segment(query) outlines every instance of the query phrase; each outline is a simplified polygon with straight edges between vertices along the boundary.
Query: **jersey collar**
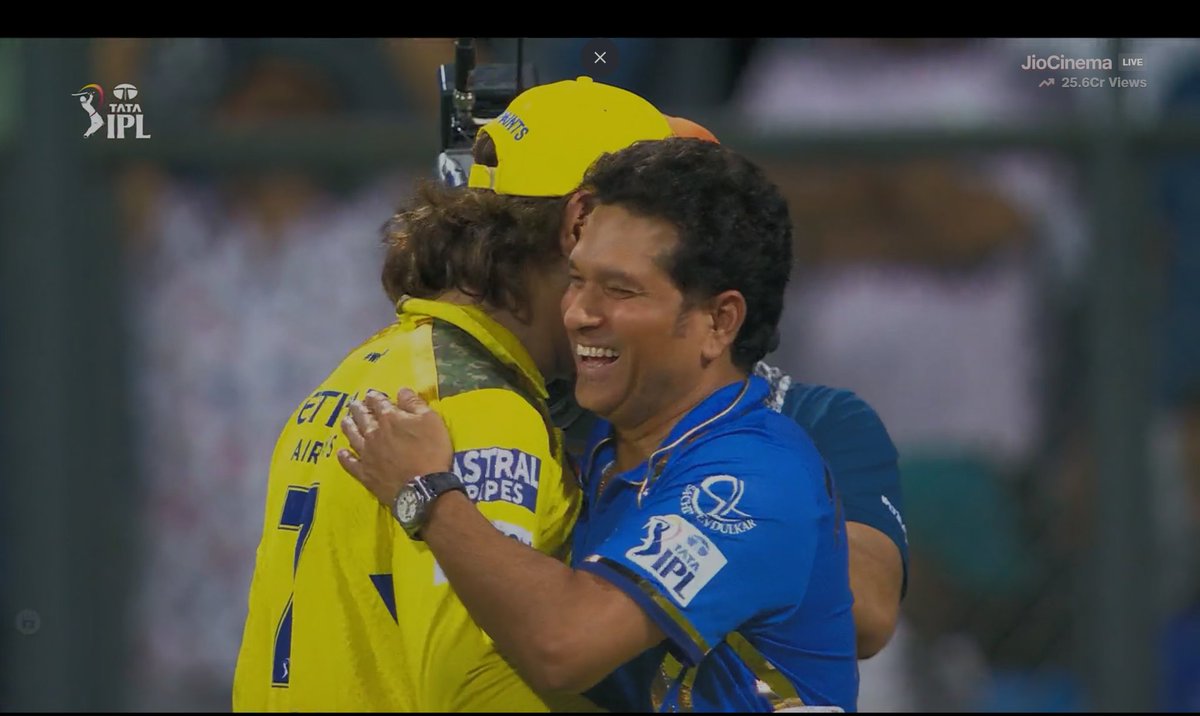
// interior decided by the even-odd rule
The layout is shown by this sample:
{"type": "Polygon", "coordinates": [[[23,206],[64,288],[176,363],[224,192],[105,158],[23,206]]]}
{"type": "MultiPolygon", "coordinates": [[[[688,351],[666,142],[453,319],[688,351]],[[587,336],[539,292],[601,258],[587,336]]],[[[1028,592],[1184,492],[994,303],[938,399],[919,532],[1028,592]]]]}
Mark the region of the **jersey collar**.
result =
{"type": "MultiPolygon", "coordinates": [[[[729,384],[715,391],[682,417],[648,459],[635,468],[613,476],[613,481],[618,480],[638,486],[638,505],[665,469],[667,463],[675,451],[711,429],[739,416],[752,406],[764,404],[770,392],[770,385],[759,376],[751,376],[744,380],[729,384]]],[[[604,465],[597,465],[597,458],[612,451],[615,438],[612,425],[602,419],[594,434],[601,437],[590,450],[586,472],[589,482],[597,477],[597,473],[604,465]]]]}
{"type": "Polygon", "coordinates": [[[483,345],[502,362],[518,371],[529,383],[539,398],[546,400],[548,396],[544,378],[526,349],[513,333],[486,314],[484,310],[477,305],[461,304],[403,296],[397,304],[397,315],[401,320],[426,316],[446,321],[465,331],[483,345]]]}

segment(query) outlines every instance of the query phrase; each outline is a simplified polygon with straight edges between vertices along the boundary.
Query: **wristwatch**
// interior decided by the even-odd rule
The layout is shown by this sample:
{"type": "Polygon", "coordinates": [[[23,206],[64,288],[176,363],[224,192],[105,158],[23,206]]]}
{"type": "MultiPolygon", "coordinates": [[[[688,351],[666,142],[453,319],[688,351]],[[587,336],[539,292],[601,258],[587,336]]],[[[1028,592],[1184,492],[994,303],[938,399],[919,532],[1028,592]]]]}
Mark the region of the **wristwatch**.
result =
{"type": "Polygon", "coordinates": [[[439,472],[417,477],[401,488],[393,504],[393,514],[410,538],[420,541],[418,534],[425,523],[432,503],[441,495],[454,490],[466,492],[465,487],[459,476],[451,472],[439,472]]]}

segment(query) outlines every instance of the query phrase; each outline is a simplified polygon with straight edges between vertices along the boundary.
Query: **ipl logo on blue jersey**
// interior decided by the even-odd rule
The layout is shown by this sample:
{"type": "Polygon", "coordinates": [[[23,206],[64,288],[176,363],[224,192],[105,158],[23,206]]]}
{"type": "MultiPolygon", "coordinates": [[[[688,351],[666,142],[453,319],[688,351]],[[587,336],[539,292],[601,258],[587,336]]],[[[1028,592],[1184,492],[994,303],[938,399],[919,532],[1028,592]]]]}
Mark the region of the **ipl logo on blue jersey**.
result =
{"type": "Polygon", "coordinates": [[[641,544],[628,550],[624,556],[649,574],[651,578],[665,588],[672,600],[685,607],[726,564],[726,558],[714,543],[703,535],[696,527],[680,516],[672,515],[651,516],[644,527],[646,531],[641,544]]]}

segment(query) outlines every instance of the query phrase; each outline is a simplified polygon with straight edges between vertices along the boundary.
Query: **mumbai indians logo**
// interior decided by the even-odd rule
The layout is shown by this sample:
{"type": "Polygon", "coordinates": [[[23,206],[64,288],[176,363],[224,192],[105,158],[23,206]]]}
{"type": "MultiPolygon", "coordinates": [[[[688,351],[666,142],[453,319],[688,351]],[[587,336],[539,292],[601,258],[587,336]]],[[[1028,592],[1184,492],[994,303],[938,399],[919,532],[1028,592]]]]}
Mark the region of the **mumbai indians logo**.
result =
{"type": "Polygon", "coordinates": [[[107,128],[106,139],[126,139],[126,130],[134,130],[133,139],[149,139],[152,135],[145,133],[143,121],[144,117],[140,105],[133,101],[139,96],[139,91],[134,85],[127,83],[118,84],[113,89],[112,96],[119,101],[105,104],[105,91],[100,85],[93,83],[85,86],[71,96],[79,98],[79,104],[88,117],[89,125],[83,136],[90,137],[102,128],[107,128]]]}
{"type": "Polygon", "coordinates": [[[754,528],[756,524],[754,519],[737,508],[744,494],[745,487],[744,481],[730,475],[714,475],[704,479],[700,486],[690,485],[684,489],[681,499],[681,513],[694,517],[702,526],[719,533],[730,535],[742,534],[754,528]]]}

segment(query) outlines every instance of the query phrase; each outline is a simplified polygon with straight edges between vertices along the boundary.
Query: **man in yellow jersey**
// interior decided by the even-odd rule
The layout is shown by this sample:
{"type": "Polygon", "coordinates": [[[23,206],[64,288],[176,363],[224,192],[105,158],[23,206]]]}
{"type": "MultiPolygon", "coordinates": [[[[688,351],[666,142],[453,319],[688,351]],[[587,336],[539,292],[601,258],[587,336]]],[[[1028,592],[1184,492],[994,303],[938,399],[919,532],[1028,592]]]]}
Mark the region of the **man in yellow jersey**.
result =
{"type": "Polygon", "coordinates": [[[558,307],[569,275],[564,265],[583,211],[582,199],[568,197],[593,159],[639,140],[669,137],[669,122],[650,104],[628,91],[582,79],[531,88],[479,133],[470,185],[494,191],[449,190],[426,184],[413,205],[397,214],[387,228],[389,248],[382,282],[397,306],[397,320],[358,347],[297,407],[281,433],[272,458],[264,522],[232,693],[235,710],[393,710],[416,711],[529,710],[586,705],[550,703],[521,680],[463,608],[425,544],[405,534],[393,511],[422,509],[420,502],[386,508],[341,469],[335,455],[345,443],[338,422],[348,414],[364,415],[360,401],[372,390],[392,395],[400,385],[413,387],[445,417],[455,445],[454,472],[427,477],[421,487],[427,497],[461,489],[498,530],[546,554],[564,556],[581,500],[573,475],[563,469],[562,435],[550,422],[545,381],[571,370],[573,360],[558,307]],[[509,176],[500,157],[517,141],[538,171],[509,176]]]}

